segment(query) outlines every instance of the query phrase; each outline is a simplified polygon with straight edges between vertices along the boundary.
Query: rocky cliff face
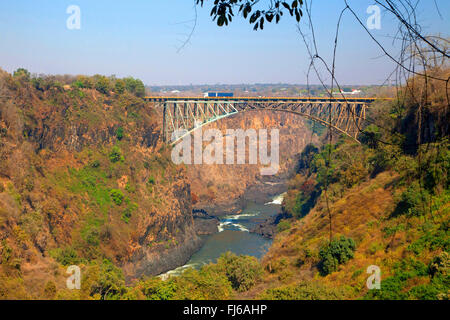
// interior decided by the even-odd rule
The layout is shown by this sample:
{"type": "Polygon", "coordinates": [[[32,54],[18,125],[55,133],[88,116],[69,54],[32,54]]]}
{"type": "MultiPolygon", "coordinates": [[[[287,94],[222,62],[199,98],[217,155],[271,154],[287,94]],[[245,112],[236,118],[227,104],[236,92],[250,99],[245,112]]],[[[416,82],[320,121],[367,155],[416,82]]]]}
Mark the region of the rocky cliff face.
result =
{"type": "MultiPolygon", "coordinates": [[[[204,129],[214,128],[221,130],[225,137],[226,129],[253,129],[257,130],[262,129],[279,129],[280,163],[280,169],[276,175],[270,176],[262,176],[260,172],[261,165],[246,164],[222,165],[210,165],[206,164],[198,165],[187,165],[187,171],[191,186],[195,208],[205,208],[210,213],[220,215],[222,211],[239,210],[239,200],[245,193],[247,197],[253,197],[259,194],[281,193],[284,188],[284,181],[296,164],[296,155],[300,154],[304,147],[311,142],[317,142],[317,137],[312,135],[308,123],[298,115],[281,112],[263,110],[251,112],[241,113],[229,118],[223,119],[212,124],[204,129]],[[214,201],[214,207],[211,207],[210,203],[214,201]]],[[[224,157],[226,157],[226,150],[224,146],[224,157]]],[[[246,152],[248,156],[248,142],[246,152]]]]}
{"type": "Polygon", "coordinates": [[[0,70],[0,252],[3,258],[8,252],[8,261],[15,261],[25,277],[37,262],[47,266],[55,260],[64,265],[107,258],[123,269],[128,280],[144,275],[155,275],[184,263],[200,245],[193,222],[190,187],[184,167],[173,165],[170,159],[170,153],[159,140],[160,131],[154,110],[141,99],[127,93],[106,95],[90,89],[51,87],[47,90],[38,90],[28,81],[17,79],[0,70]]]}

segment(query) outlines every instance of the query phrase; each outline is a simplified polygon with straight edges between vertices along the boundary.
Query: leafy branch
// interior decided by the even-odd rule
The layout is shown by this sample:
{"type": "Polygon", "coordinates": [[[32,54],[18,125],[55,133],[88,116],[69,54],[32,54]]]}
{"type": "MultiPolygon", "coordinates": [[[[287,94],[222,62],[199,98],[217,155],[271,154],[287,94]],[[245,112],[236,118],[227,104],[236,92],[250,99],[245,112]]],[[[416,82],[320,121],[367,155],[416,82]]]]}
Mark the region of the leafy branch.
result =
{"type": "MultiPolygon", "coordinates": [[[[234,16],[234,12],[237,12],[242,15],[244,19],[248,19],[250,24],[254,25],[253,30],[264,29],[265,22],[271,23],[274,21],[278,24],[285,11],[292,17],[295,17],[296,21],[299,23],[303,15],[303,12],[301,8],[303,5],[303,0],[293,0],[290,4],[285,1],[275,0],[271,0],[267,8],[262,10],[254,8],[259,1],[260,0],[214,0],[214,5],[210,14],[217,23],[217,25],[221,27],[230,23],[234,16]]],[[[195,0],[197,5],[203,6],[205,0],[195,0]]]]}

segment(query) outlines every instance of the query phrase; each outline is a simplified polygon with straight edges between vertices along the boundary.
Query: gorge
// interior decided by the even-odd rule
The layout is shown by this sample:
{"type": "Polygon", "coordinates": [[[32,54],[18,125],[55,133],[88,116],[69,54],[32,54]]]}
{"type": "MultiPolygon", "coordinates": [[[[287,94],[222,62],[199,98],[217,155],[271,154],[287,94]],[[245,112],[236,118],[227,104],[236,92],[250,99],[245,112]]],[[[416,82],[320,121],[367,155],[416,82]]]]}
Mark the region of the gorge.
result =
{"type": "Polygon", "coordinates": [[[380,101],[370,111],[381,127],[369,124],[360,135],[360,143],[336,134],[325,140],[317,136],[318,128],[298,116],[270,111],[240,114],[209,124],[217,130],[275,128],[280,130],[280,170],[276,176],[262,176],[256,165],[175,165],[171,158],[172,148],[161,141],[160,111],[144,100],[139,92],[115,89],[118,79],[99,76],[32,76],[22,70],[12,75],[0,70],[0,299],[305,299],[437,299],[448,297],[448,162],[448,110],[442,104],[444,86],[434,86],[433,108],[427,111],[424,127],[417,128],[415,105],[410,101],[380,101]],[[369,291],[365,285],[367,266],[378,265],[387,275],[380,292],[369,291]],[[66,288],[68,266],[79,266],[83,280],[79,291],[66,288]],[[426,145],[410,144],[418,133],[426,145]]]}
{"type": "MultiPolygon", "coordinates": [[[[282,197],[279,195],[287,190],[287,179],[295,172],[296,159],[306,145],[310,142],[318,142],[318,137],[312,133],[305,121],[297,115],[270,111],[262,111],[257,113],[244,113],[213,123],[208,126],[224,132],[234,129],[271,129],[276,128],[280,130],[280,169],[278,174],[273,176],[262,176],[259,169],[261,165],[241,164],[195,164],[186,166],[192,193],[194,212],[207,214],[210,218],[205,220],[205,216],[197,214],[194,218],[194,224],[197,228],[201,225],[198,235],[210,235],[203,238],[205,243],[200,250],[191,257],[187,264],[169,272],[165,275],[176,274],[190,266],[198,267],[206,263],[215,262],[220,255],[228,251],[238,254],[252,255],[260,259],[270,246],[271,241],[263,237],[263,233],[255,233],[261,223],[280,213],[282,197]],[[273,198],[278,199],[272,204],[273,198]]],[[[246,144],[247,149],[245,151],[248,156],[250,144],[246,144]]],[[[226,151],[222,156],[226,158],[226,151]]]]}
{"type": "Polygon", "coordinates": [[[263,205],[269,198],[286,191],[285,182],[295,166],[295,157],[308,142],[317,140],[300,117],[286,114],[264,111],[257,114],[239,115],[211,124],[215,129],[280,128],[280,170],[279,175],[262,177],[256,165],[174,165],[170,159],[170,151],[160,139],[159,111],[131,93],[116,94],[112,92],[105,94],[91,88],[90,79],[85,77],[72,86],[59,86],[56,77],[37,81],[26,78],[14,77],[2,71],[0,75],[1,95],[7,97],[0,112],[0,126],[4,134],[1,139],[0,196],[2,223],[0,227],[0,236],[6,248],[12,248],[13,258],[20,262],[20,273],[27,284],[37,273],[46,274],[54,260],[63,265],[84,263],[102,257],[121,267],[129,284],[143,276],[157,275],[185,264],[204,243],[204,235],[218,231],[214,221],[206,221],[193,212],[200,210],[217,217],[241,212],[248,203],[258,202],[263,205]]]}

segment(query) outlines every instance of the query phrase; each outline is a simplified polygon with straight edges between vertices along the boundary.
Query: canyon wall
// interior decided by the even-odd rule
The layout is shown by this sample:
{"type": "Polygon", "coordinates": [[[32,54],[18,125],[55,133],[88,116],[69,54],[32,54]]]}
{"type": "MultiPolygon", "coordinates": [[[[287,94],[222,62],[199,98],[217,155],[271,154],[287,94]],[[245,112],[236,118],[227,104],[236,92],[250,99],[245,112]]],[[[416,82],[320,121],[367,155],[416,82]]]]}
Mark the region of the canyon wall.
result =
{"type": "Polygon", "coordinates": [[[64,88],[56,83],[50,84],[48,88],[40,90],[28,79],[18,79],[0,70],[0,257],[9,263],[1,264],[0,276],[16,272],[24,279],[26,288],[33,288],[33,277],[47,273],[47,268],[56,262],[62,265],[90,263],[99,259],[106,259],[123,268],[126,279],[130,280],[145,275],[155,275],[185,263],[201,244],[194,225],[189,181],[184,167],[174,165],[170,159],[170,150],[160,140],[160,130],[156,111],[141,99],[125,92],[119,95],[114,93],[102,94],[93,89],[64,88]]]}
{"type": "MultiPolygon", "coordinates": [[[[239,210],[239,201],[243,196],[250,197],[280,192],[285,189],[284,182],[296,164],[296,155],[300,154],[304,147],[310,142],[317,143],[318,139],[316,135],[311,135],[310,124],[298,115],[282,112],[262,110],[241,113],[218,121],[203,128],[204,131],[212,128],[221,130],[225,137],[227,129],[255,129],[258,133],[258,129],[267,129],[269,133],[268,145],[269,151],[271,142],[270,135],[270,129],[279,129],[280,169],[276,175],[262,176],[260,170],[262,164],[248,164],[248,140],[246,144],[246,151],[247,157],[246,164],[223,165],[215,164],[188,165],[187,170],[194,202],[194,208],[205,208],[209,213],[221,215],[224,211],[239,210]]],[[[225,138],[224,140],[224,158],[226,157],[225,138]]]]}

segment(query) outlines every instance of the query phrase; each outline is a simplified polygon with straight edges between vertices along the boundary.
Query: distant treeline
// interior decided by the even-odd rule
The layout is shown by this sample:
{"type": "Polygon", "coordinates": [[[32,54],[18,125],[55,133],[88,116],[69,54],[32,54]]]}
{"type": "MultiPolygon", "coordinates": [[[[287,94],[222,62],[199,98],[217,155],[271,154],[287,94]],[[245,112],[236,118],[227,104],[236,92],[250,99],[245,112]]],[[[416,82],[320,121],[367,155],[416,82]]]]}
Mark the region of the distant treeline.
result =
{"type": "Polygon", "coordinates": [[[133,94],[138,97],[144,97],[146,92],[144,83],[140,80],[132,77],[121,78],[117,78],[114,76],[108,76],[110,77],[99,75],[90,76],[78,75],[52,75],[32,74],[27,70],[23,68],[19,68],[13,74],[15,78],[20,78],[30,82],[37,90],[46,91],[52,88],[60,89],[64,89],[65,86],[69,86],[73,88],[84,89],[94,89],[104,94],[109,94],[112,92],[119,94],[126,92],[133,94]]]}

